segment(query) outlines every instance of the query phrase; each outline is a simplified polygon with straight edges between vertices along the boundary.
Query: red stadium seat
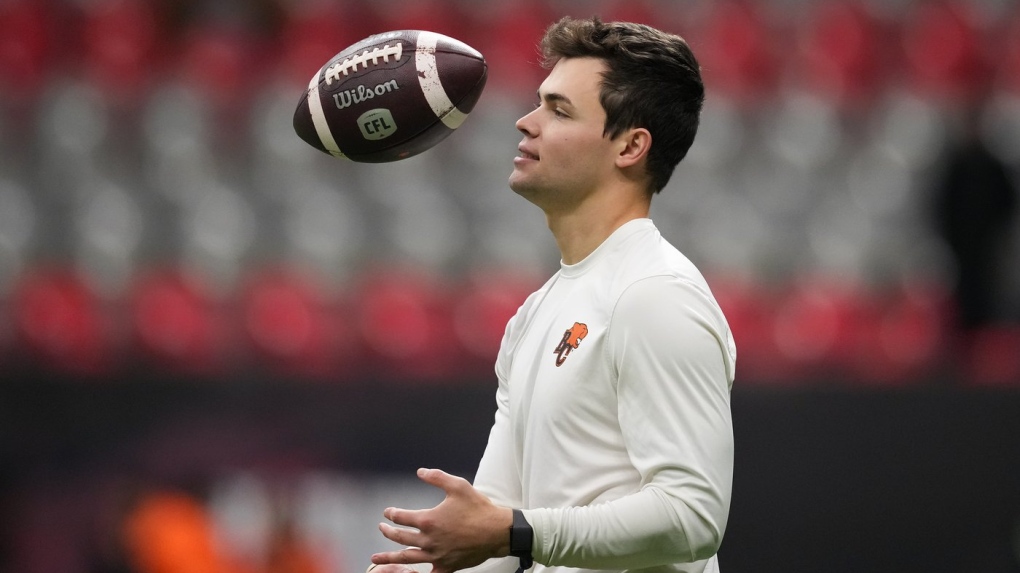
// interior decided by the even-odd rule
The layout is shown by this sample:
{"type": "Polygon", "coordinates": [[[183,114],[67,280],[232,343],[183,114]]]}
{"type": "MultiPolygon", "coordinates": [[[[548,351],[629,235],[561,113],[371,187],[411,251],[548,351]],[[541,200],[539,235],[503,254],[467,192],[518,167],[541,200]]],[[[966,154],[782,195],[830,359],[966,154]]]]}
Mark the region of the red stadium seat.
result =
{"type": "Polygon", "coordinates": [[[262,70],[273,70],[275,66],[271,51],[266,49],[265,39],[254,35],[251,31],[214,23],[198,23],[185,33],[176,55],[176,75],[188,86],[196,90],[221,114],[231,119],[247,118],[248,109],[247,104],[252,101],[251,94],[265,79],[262,70]]]}
{"type": "Polygon", "coordinates": [[[367,273],[355,290],[353,313],[357,322],[358,334],[366,350],[366,373],[370,376],[403,381],[441,383],[453,381],[460,377],[458,347],[451,320],[449,291],[439,277],[411,270],[393,268],[378,272],[367,273]]]}
{"type": "Polygon", "coordinates": [[[373,22],[374,16],[364,3],[353,1],[341,2],[324,0],[313,2],[296,2],[287,5],[291,9],[285,16],[280,43],[284,52],[281,69],[285,80],[297,82],[302,87],[306,86],[313,74],[335,55],[347,47],[374,32],[383,30],[373,22]]]}
{"type": "Polygon", "coordinates": [[[553,15],[542,0],[522,0],[512,3],[492,3],[483,10],[466,10],[462,40],[481,52],[489,64],[489,73],[486,90],[503,92],[513,97],[532,99],[544,74],[539,64],[538,44],[546,27],[551,22],[553,15]]]}
{"type": "Polygon", "coordinates": [[[745,280],[710,277],[711,290],[725,315],[737,347],[737,377],[742,381],[753,383],[783,383],[791,381],[791,373],[785,368],[787,361],[778,361],[772,338],[769,333],[768,312],[772,305],[768,294],[763,287],[752,284],[745,280]]]}
{"type": "Polygon", "coordinates": [[[25,349],[25,358],[41,367],[75,375],[97,375],[107,373],[112,366],[112,324],[96,294],[81,275],[71,269],[45,268],[26,272],[16,286],[12,299],[12,318],[16,333],[15,347],[25,349]]]}
{"type": "Polygon", "coordinates": [[[85,57],[84,65],[87,76],[110,97],[122,105],[135,101],[139,101],[144,90],[151,81],[160,75],[157,53],[163,43],[153,3],[142,0],[103,0],[85,4],[84,21],[82,25],[82,40],[85,57]]]}
{"type": "MultiPolygon", "coordinates": [[[[622,21],[642,23],[657,27],[667,28],[661,20],[663,13],[652,6],[647,0],[610,0],[603,3],[601,14],[603,19],[607,21],[622,21]]],[[[674,33],[678,30],[667,30],[674,33]]]]}
{"type": "Polygon", "coordinates": [[[797,375],[819,380],[846,379],[849,365],[860,351],[867,326],[869,300],[859,286],[834,278],[830,279],[806,278],[795,283],[776,306],[771,332],[779,359],[789,361],[791,370],[797,375]]]}
{"type": "Polygon", "coordinates": [[[711,4],[710,12],[691,35],[692,46],[698,55],[707,89],[748,105],[761,103],[761,98],[770,93],[776,85],[778,66],[775,41],[772,30],[752,2],[726,1],[711,4]]]}
{"type": "Polygon", "coordinates": [[[809,15],[800,33],[796,54],[789,66],[799,82],[813,92],[845,105],[867,104],[879,94],[885,70],[883,70],[884,34],[877,20],[861,1],[829,0],[811,5],[809,15]]]}
{"type": "Polygon", "coordinates": [[[39,0],[11,0],[0,3],[0,99],[8,99],[20,103],[30,100],[41,90],[49,74],[49,68],[53,61],[56,30],[54,10],[47,2],[39,0]]]}
{"type": "Polygon", "coordinates": [[[1005,386],[1020,387],[1020,326],[1012,325],[986,327],[976,332],[967,340],[963,358],[963,379],[966,384],[985,386],[1005,386]]]}
{"type": "Polygon", "coordinates": [[[999,38],[1001,42],[997,68],[995,72],[995,80],[996,88],[1011,94],[1016,97],[1020,97],[1020,8],[1017,8],[1011,18],[1003,27],[1003,31],[999,38]]]}
{"type": "Polygon", "coordinates": [[[376,0],[366,4],[373,9],[375,22],[378,26],[378,29],[362,28],[366,33],[362,36],[392,30],[426,30],[461,39],[464,32],[463,24],[464,20],[456,3],[451,0],[418,0],[411,2],[388,0],[376,0]]]}
{"type": "Polygon", "coordinates": [[[860,382],[888,385],[909,384],[930,378],[941,368],[946,366],[950,341],[948,330],[948,299],[942,289],[927,285],[908,285],[877,300],[871,310],[866,331],[850,370],[860,382]]]}
{"type": "Polygon", "coordinates": [[[223,306],[200,277],[179,270],[157,270],[141,274],[134,286],[129,300],[131,331],[134,349],[139,352],[143,361],[167,372],[206,375],[222,373],[227,363],[227,353],[231,348],[228,322],[223,306]]]}
{"type": "Polygon", "coordinates": [[[460,358],[457,362],[465,369],[465,373],[474,373],[491,376],[498,351],[508,322],[531,293],[541,286],[541,279],[527,275],[503,273],[479,274],[470,278],[462,288],[453,305],[453,325],[458,343],[460,358]]]}
{"type": "Polygon", "coordinates": [[[953,104],[967,102],[984,95],[989,85],[991,66],[983,32],[979,27],[971,4],[967,2],[947,0],[915,3],[905,18],[901,37],[905,68],[905,74],[911,88],[924,95],[953,104]]]}
{"type": "Polygon", "coordinates": [[[246,283],[241,292],[241,312],[245,339],[254,351],[256,364],[268,366],[272,371],[285,375],[314,379],[349,379],[356,374],[358,353],[353,346],[353,333],[344,318],[346,313],[337,297],[330,296],[323,286],[305,273],[290,269],[272,269],[256,273],[246,283]]]}

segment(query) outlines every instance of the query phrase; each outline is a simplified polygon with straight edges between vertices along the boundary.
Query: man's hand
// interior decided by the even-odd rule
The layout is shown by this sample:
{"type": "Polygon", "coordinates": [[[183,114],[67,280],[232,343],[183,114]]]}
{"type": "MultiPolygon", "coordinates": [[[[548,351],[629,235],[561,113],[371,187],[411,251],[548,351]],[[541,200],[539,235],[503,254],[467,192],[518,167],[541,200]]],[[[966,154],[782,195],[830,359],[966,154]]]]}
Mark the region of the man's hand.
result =
{"type": "Polygon", "coordinates": [[[417,475],[423,481],[445,491],[447,497],[432,509],[414,510],[387,508],[383,516],[401,528],[381,522],[380,530],[385,537],[410,548],[392,552],[376,553],[370,560],[377,565],[397,564],[432,563],[432,573],[449,573],[479,564],[490,558],[509,555],[509,529],[512,524],[512,512],[510,508],[497,506],[464,479],[436,469],[419,469],[417,475]]]}

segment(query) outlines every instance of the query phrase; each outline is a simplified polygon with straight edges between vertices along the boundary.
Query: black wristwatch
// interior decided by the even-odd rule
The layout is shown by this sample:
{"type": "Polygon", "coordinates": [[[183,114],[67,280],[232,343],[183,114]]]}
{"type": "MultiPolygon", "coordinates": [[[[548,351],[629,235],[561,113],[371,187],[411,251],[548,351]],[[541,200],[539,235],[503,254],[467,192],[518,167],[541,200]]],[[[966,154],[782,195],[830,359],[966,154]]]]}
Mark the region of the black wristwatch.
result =
{"type": "Polygon", "coordinates": [[[519,572],[529,569],[533,564],[532,552],[533,544],[533,530],[531,526],[525,518],[522,511],[518,509],[513,509],[513,520],[510,529],[510,555],[519,558],[520,563],[519,572]]]}

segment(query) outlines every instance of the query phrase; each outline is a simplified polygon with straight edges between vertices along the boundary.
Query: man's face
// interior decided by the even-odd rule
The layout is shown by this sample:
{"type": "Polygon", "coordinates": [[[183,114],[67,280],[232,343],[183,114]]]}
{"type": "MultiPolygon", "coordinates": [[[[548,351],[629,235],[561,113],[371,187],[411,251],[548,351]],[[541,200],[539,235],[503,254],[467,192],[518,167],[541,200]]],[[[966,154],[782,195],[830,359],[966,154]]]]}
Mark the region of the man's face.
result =
{"type": "Polygon", "coordinates": [[[509,179],[509,185],[516,192],[536,204],[548,213],[576,206],[610,175],[614,162],[614,151],[611,140],[603,136],[606,114],[599,101],[599,86],[605,63],[595,58],[560,59],[538,89],[539,104],[533,111],[518,120],[516,126],[525,136],[519,147],[520,153],[514,160],[514,169],[509,179]]]}

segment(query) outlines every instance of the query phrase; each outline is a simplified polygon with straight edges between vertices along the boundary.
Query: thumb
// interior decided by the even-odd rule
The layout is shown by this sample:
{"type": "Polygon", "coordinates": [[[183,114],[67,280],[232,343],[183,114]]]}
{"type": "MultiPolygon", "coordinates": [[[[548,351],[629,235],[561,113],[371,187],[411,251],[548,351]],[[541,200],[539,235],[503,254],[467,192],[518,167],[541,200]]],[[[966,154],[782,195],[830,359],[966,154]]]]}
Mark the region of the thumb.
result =
{"type": "Polygon", "coordinates": [[[431,569],[431,564],[426,563],[420,564],[393,564],[381,565],[372,563],[368,567],[364,573],[429,573],[431,569]]]}
{"type": "Polygon", "coordinates": [[[442,489],[449,494],[457,488],[462,479],[438,469],[433,469],[421,468],[417,470],[417,475],[423,482],[436,487],[442,489]]]}

